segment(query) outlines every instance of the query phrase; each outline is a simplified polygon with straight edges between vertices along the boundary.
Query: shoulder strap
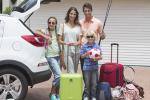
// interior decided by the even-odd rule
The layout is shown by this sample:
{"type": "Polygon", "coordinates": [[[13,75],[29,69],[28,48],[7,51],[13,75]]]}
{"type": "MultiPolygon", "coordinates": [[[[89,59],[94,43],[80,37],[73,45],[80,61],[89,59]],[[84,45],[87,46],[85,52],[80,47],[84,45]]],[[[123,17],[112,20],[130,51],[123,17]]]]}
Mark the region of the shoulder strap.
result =
{"type": "MultiPolygon", "coordinates": [[[[62,39],[64,42],[64,24],[63,22],[63,26],[62,29],[63,27],[62,32],[62,39]]],[[[62,43],[62,50],[64,50],[64,45],[62,43]]]]}
{"type": "MultiPolygon", "coordinates": [[[[58,42],[59,39],[57,33],[57,29],[55,27],[55,32],[56,36],[59,49],[61,52],[61,47],[59,43],[58,42]]],[[[63,27],[62,32],[62,40],[64,40],[64,23],[63,25],[62,29],[63,27]]],[[[62,50],[64,50],[64,45],[62,45],[62,50]]]]}
{"type": "Polygon", "coordinates": [[[58,48],[59,46],[59,51],[61,51],[61,48],[59,42],[58,44],[58,39],[57,30],[55,26],[55,33],[57,40],[58,48]]]}

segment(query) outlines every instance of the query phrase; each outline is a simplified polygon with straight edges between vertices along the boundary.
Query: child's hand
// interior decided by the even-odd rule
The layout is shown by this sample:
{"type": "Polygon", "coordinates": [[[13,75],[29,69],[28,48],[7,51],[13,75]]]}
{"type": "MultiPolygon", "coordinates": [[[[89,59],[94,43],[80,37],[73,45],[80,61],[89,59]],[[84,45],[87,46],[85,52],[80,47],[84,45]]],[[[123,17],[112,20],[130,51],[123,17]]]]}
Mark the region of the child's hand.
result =
{"type": "Polygon", "coordinates": [[[73,46],[74,43],[66,43],[66,45],[71,46],[73,46]]]}
{"type": "Polygon", "coordinates": [[[102,57],[100,56],[96,57],[95,58],[96,61],[101,60],[102,60],[102,57]]]}
{"type": "Polygon", "coordinates": [[[88,50],[85,54],[86,58],[87,57],[91,54],[90,53],[88,50]]]}
{"type": "Polygon", "coordinates": [[[101,54],[100,56],[98,56],[92,59],[94,61],[102,60],[101,54]]]}
{"type": "Polygon", "coordinates": [[[49,44],[52,44],[51,37],[47,37],[47,40],[49,44]]]}

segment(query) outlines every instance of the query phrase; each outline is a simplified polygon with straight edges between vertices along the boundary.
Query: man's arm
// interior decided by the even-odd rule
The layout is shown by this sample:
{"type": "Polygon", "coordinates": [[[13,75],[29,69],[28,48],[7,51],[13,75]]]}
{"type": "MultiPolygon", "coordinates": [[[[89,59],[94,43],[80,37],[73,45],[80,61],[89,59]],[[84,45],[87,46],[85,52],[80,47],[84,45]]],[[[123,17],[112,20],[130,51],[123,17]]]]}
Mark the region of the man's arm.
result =
{"type": "Polygon", "coordinates": [[[99,21],[98,28],[98,32],[100,36],[100,39],[103,40],[106,38],[106,35],[103,29],[103,26],[101,21],[99,21]]]}

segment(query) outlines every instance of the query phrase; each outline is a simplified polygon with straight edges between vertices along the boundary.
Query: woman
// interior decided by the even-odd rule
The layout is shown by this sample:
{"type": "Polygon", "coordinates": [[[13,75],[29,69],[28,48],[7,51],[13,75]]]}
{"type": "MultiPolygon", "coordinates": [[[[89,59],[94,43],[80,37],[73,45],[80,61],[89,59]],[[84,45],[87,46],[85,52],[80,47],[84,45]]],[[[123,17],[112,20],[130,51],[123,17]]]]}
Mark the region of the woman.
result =
{"type": "Polygon", "coordinates": [[[47,22],[48,24],[48,29],[47,27],[45,31],[41,30],[39,31],[41,32],[36,32],[40,35],[46,39],[50,40],[49,41],[48,45],[46,49],[47,52],[46,53],[47,60],[49,64],[51,70],[54,76],[54,78],[52,83],[51,94],[50,92],[51,96],[50,94],[51,98],[50,96],[51,99],[49,100],[59,100],[59,87],[60,77],[61,71],[59,63],[59,58],[60,60],[59,53],[60,50],[57,37],[57,19],[54,17],[50,17],[47,22]]]}
{"type": "Polygon", "coordinates": [[[64,47],[64,55],[65,63],[67,66],[67,72],[70,73],[76,73],[78,69],[79,55],[79,50],[80,40],[81,30],[79,22],[79,14],[76,8],[74,7],[70,7],[68,11],[67,12],[65,19],[65,23],[61,24],[60,27],[58,35],[59,33],[59,39],[60,45],[61,43],[64,47]]]}

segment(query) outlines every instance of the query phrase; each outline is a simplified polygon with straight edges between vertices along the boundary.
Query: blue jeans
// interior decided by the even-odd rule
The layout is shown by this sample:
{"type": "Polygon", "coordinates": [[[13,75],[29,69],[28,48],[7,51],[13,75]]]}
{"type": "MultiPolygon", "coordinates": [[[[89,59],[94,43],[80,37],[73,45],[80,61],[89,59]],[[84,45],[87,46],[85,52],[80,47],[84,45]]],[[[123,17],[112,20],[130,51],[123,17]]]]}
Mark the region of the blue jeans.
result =
{"type": "Polygon", "coordinates": [[[84,90],[84,97],[90,97],[88,98],[95,97],[96,97],[96,88],[98,80],[98,70],[86,70],[88,71],[83,71],[84,77],[84,81],[85,85],[84,90]]]}
{"type": "Polygon", "coordinates": [[[54,76],[54,79],[52,85],[57,87],[58,85],[59,87],[60,79],[61,71],[59,61],[59,59],[60,61],[59,56],[55,56],[57,57],[47,57],[47,60],[49,64],[51,70],[54,76]]]}

